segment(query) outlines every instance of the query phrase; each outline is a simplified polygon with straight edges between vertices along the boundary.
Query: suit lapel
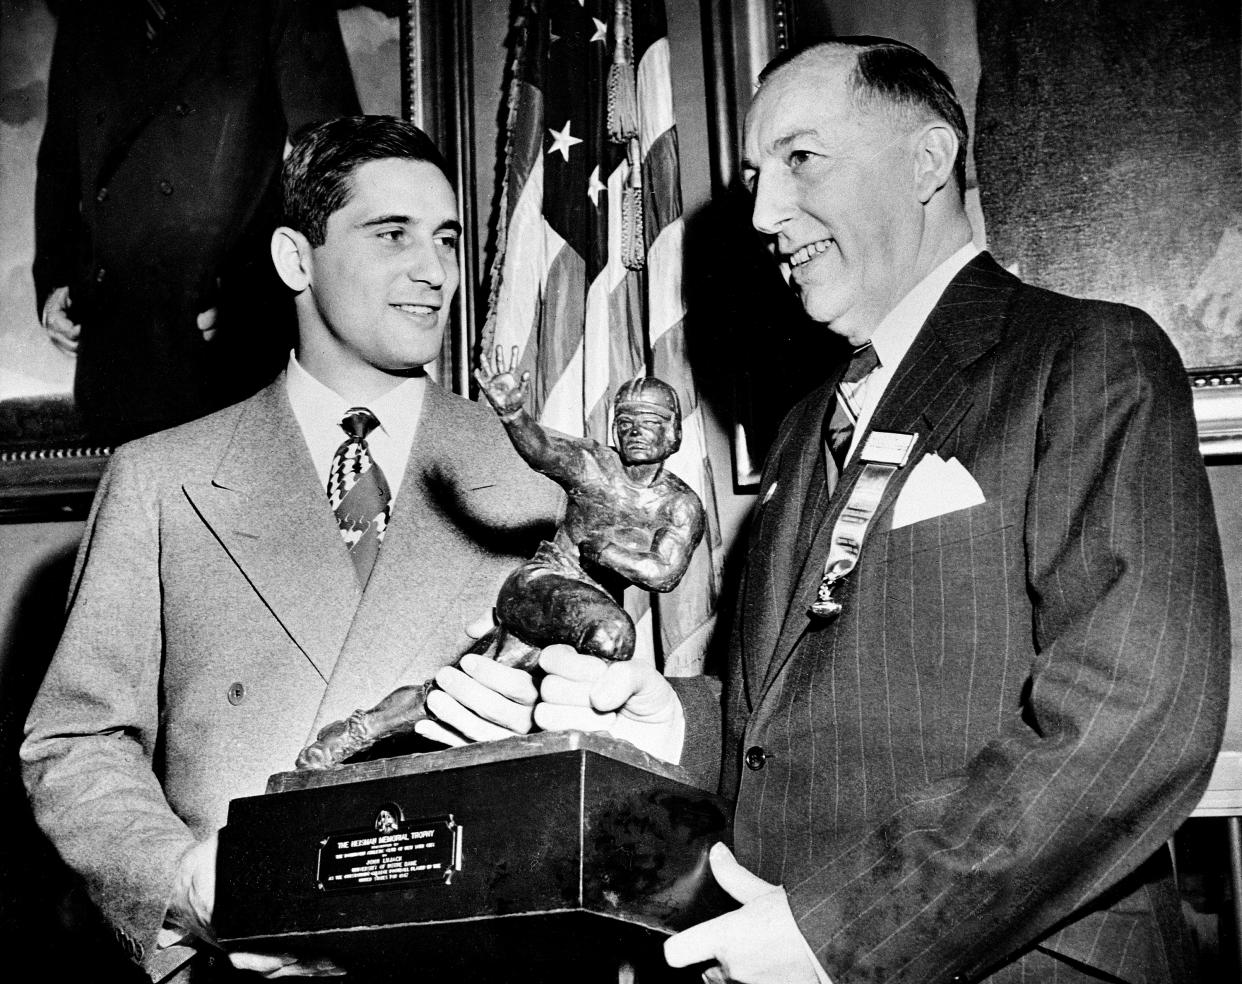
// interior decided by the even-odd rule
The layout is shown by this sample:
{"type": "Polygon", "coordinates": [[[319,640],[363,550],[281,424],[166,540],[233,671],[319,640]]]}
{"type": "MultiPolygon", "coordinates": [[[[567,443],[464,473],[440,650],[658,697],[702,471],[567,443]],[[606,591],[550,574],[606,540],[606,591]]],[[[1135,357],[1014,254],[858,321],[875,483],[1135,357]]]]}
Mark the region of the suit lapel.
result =
{"type": "Polygon", "coordinates": [[[301,433],[288,402],[283,375],[245,404],[234,434],[210,484],[186,484],[186,494],[258,594],[326,681],[330,677],[358,606],[360,591],[351,561],[341,539],[301,433]]]}
{"type": "MultiPolygon", "coordinates": [[[[989,254],[982,253],[967,264],[949,285],[897,369],[871,419],[867,432],[881,431],[918,434],[906,468],[899,471],[884,492],[867,535],[884,528],[887,515],[912,467],[922,456],[941,448],[976,398],[970,383],[970,367],[999,341],[1007,309],[1019,282],[996,264],[989,254]]],[[[795,586],[763,680],[765,692],[779,674],[802,635],[812,623],[806,612],[819,586],[835,525],[863,469],[857,454],[846,467],[832,496],[804,518],[811,531],[809,548],[803,556],[794,582],[795,586]]]]}
{"type": "Polygon", "coordinates": [[[796,562],[790,560],[804,555],[806,544],[802,519],[817,497],[824,494],[822,444],[819,424],[836,383],[835,378],[807,397],[794,412],[782,442],[774,447],[760,485],[760,498],[748,547],[742,611],[744,656],[751,679],[760,679],[769,661],[785,618],[787,603],[795,587],[796,562]]]}

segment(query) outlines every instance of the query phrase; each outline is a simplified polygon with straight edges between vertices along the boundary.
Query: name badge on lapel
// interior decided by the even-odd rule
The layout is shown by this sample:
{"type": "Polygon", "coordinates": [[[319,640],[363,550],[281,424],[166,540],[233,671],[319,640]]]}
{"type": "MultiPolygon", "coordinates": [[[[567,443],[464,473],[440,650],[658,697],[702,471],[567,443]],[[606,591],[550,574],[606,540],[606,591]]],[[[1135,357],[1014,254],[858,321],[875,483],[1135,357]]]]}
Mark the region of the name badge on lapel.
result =
{"type": "Polygon", "coordinates": [[[826,621],[834,619],[842,612],[842,603],[833,597],[833,591],[855,568],[870,524],[893,477],[908,461],[919,435],[891,432],[871,432],[858,453],[863,469],[833,529],[829,552],[815,600],[808,608],[808,616],[826,621]]]}

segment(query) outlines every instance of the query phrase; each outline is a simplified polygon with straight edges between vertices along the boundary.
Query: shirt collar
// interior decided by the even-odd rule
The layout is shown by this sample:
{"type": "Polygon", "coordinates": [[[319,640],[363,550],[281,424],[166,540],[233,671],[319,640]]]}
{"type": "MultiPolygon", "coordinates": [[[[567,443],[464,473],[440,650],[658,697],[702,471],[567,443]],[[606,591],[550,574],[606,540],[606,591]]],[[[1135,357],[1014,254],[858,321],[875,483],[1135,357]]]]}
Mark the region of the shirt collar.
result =
{"type": "Polygon", "coordinates": [[[381,396],[364,404],[351,403],[303,368],[291,350],[286,378],[288,395],[296,418],[304,430],[328,428],[339,429],[340,422],[348,410],[363,404],[378,418],[380,430],[394,442],[407,444],[412,443],[427,381],[421,374],[404,380],[381,396]]]}
{"type": "Polygon", "coordinates": [[[878,325],[871,339],[882,367],[895,368],[909,349],[915,337],[949,284],[965,265],[982,251],[973,242],[969,242],[941,263],[911,290],[878,325]]]}
{"type": "MultiPolygon", "coordinates": [[[[349,402],[306,370],[291,352],[286,377],[286,388],[295,419],[302,433],[321,483],[325,485],[332,460],[344,437],[340,422],[348,409],[359,404],[349,402]]],[[[416,433],[426,388],[426,377],[421,374],[405,380],[367,405],[379,421],[379,425],[367,438],[373,457],[383,470],[395,500],[401,486],[416,433]]]]}

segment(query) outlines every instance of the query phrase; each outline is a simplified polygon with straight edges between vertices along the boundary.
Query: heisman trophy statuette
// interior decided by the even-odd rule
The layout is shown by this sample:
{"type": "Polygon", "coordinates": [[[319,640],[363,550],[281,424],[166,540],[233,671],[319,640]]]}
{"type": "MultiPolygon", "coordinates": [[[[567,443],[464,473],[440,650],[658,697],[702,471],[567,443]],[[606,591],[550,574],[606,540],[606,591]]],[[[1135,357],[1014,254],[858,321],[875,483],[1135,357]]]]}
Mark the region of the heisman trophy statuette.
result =
{"type": "MultiPolygon", "coordinates": [[[[559,642],[611,661],[633,657],[635,626],[618,601],[627,583],[663,593],[679,583],[704,532],[704,511],[696,492],[663,466],[681,442],[681,412],[676,390],[656,377],[638,376],[618,388],[613,401],[615,450],[592,440],[565,436],[544,428],[524,409],[529,372],[516,377],[517,348],[512,351],[507,369],[499,346],[493,360],[485,356],[475,375],[519,454],[531,466],[567,490],[567,509],[552,541],[543,541],[533,557],[510,574],[499,591],[496,605],[497,629],[482,641],[486,654],[504,664],[529,669],[536,665],[540,649],[559,642]]],[[[298,769],[333,768],[384,738],[413,731],[416,720],[426,717],[425,703],[432,681],[421,685],[398,688],[373,707],[326,726],[296,760],[298,769]]]]}

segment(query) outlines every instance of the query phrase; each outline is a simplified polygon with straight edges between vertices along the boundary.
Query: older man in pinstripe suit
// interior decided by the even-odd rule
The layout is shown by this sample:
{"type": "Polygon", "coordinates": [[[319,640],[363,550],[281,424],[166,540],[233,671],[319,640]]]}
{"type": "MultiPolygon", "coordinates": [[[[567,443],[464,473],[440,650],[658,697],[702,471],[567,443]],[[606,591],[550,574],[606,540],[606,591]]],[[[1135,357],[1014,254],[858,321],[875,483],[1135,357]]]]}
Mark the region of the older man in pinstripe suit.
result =
{"type": "MultiPolygon", "coordinates": [[[[965,120],[947,78],[915,49],[880,39],[845,39],[786,56],[766,70],[747,120],[745,174],[754,195],[754,223],[771,241],[807,311],[856,351],[788,415],[766,464],[732,636],[721,789],[736,797],[735,858],[717,847],[712,870],[742,908],[671,938],[665,954],[674,966],[713,960],[704,977],[766,982],[1189,981],[1194,974],[1165,843],[1204,790],[1223,727],[1229,645],[1221,556],[1185,378],[1177,353],[1152,320],[1133,308],[1068,298],[1026,286],[973,246],[962,199],[965,120]]],[[[688,724],[684,765],[702,765],[714,712],[705,680],[668,683],[638,663],[610,666],[564,649],[548,649],[536,720],[543,727],[617,727],[650,732],[677,749],[680,711],[688,724]]]]}

